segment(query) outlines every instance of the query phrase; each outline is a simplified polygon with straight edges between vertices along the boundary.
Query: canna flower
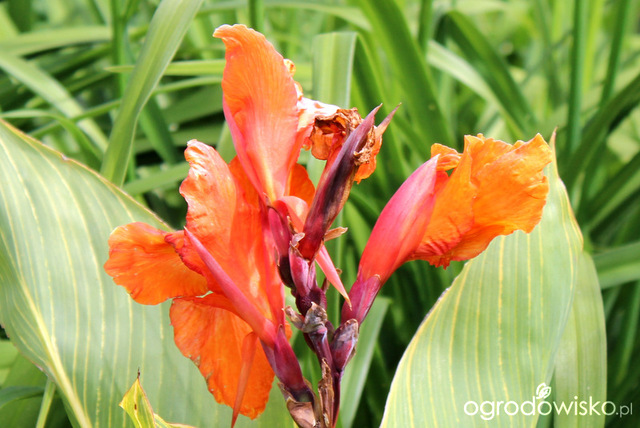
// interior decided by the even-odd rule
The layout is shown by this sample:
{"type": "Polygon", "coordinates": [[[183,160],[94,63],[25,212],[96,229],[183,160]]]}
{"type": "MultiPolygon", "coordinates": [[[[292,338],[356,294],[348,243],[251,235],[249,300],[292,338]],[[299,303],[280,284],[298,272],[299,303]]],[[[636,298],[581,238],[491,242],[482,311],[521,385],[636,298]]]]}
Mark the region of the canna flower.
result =
{"type": "Polygon", "coordinates": [[[234,419],[238,412],[253,419],[264,410],[274,375],[260,342],[273,346],[279,326],[284,326],[283,308],[284,296],[279,278],[267,266],[274,261],[262,231],[262,220],[255,193],[237,160],[227,165],[214,149],[202,143],[191,141],[185,153],[191,168],[180,189],[188,204],[188,208],[185,231],[165,232],[142,223],[134,223],[117,228],[109,238],[110,254],[104,268],[117,284],[123,286],[138,303],[156,304],[173,297],[170,314],[176,344],[183,354],[194,361],[207,382],[210,391],[218,402],[234,407],[234,419]],[[220,265],[212,270],[203,259],[199,245],[220,265]]]}
{"type": "MultiPolygon", "coordinates": [[[[109,258],[104,267],[107,273],[139,303],[153,305],[172,299],[170,314],[176,346],[197,365],[216,400],[233,408],[233,423],[239,413],[254,419],[265,409],[275,373],[292,399],[308,403],[313,395],[304,379],[287,338],[290,331],[284,316],[283,260],[288,261],[288,244],[292,236],[301,232],[316,193],[304,167],[296,163],[300,150],[316,132],[316,118],[335,115],[339,108],[304,98],[299,85],[293,79],[294,65],[282,57],[262,35],[241,25],[223,25],[214,32],[226,45],[226,65],[222,81],[224,113],[234,141],[237,155],[228,165],[211,146],[192,140],[184,153],[191,170],[179,189],[188,204],[185,230],[167,232],[142,223],[134,223],[116,228],[109,240],[109,258]]],[[[308,262],[313,269],[314,258],[338,290],[347,296],[336,270],[322,244],[308,262]]],[[[350,129],[335,138],[338,144],[347,139],[350,129]]],[[[381,132],[370,132],[379,141],[381,132]]]]}
{"type": "Polygon", "coordinates": [[[354,306],[343,306],[343,320],[352,318],[362,322],[382,285],[399,266],[410,260],[423,259],[434,265],[447,267],[452,260],[467,260],[480,254],[496,236],[509,234],[519,229],[530,233],[540,220],[548,191],[548,184],[542,170],[551,160],[551,150],[539,134],[528,142],[518,142],[513,145],[479,135],[465,137],[464,152],[459,153],[453,149],[437,144],[432,147],[432,158],[415,171],[403,184],[384,208],[373,230],[360,261],[358,277],[349,294],[354,306]]]}

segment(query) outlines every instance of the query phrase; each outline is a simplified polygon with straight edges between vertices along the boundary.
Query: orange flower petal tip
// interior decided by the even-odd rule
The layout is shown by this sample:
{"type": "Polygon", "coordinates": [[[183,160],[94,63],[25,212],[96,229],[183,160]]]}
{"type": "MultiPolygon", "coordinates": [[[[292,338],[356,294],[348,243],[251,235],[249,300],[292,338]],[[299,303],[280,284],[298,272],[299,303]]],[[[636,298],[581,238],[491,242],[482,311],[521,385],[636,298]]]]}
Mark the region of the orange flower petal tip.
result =
{"type": "Polygon", "coordinates": [[[170,298],[181,296],[195,296],[208,292],[205,278],[185,266],[173,245],[167,242],[171,240],[177,242],[182,240],[182,232],[167,233],[144,223],[132,223],[117,228],[113,231],[108,241],[110,249],[109,258],[104,266],[105,270],[114,280],[116,284],[123,286],[138,303],[151,305],[160,303],[170,298]]]}
{"type": "Polygon", "coordinates": [[[253,419],[261,414],[266,406],[274,377],[274,373],[261,346],[256,346],[252,358],[246,353],[251,351],[249,344],[245,344],[245,338],[252,335],[251,328],[241,319],[231,312],[222,308],[228,303],[216,301],[225,297],[215,294],[210,294],[202,298],[174,299],[170,312],[171,323],[174,329],[174,340],[183,355],[190,359],[195,363],[206,380],[209,390],[218,402],[237,409],[238,413],[253,419]],[[237,404],[239,392],[242,396],[241,403],[237,404]]]}
{"type": "Polygon", "coordinates": [[[451,260],[466,260],[476,256],[485,249],[496,236],[509,234],[519,229],[530,233],[540,220],[548,191],[548,182],[543,173],[544,167],[553,160],[551,150],[540,134],[527,142],[518,142],[512,145],[480,135],[465,137],[465,149],[461,155],[441,146],[434,148],[434,152],[439,154],[438,170],[453,170],[449,176],[442,175],[437,186],[439,190],[432,218],[412,259],[424,259],[437,266],[447,266],[451,260]]]}
{"type": "Polygon", "coordinates": [[[243,25],[223,25],[214,31],[214,36],[222,39],[226,47],[226,64],[222,80],[224,112],[231,132],[238,157],[252,183],[272,201],[284,194],[289,174],[298,157],[300,148],[297,142],[299,120],[298,101],[298,92],[291,74],[291,67],[267,40],[263,35],[243,25]]]}

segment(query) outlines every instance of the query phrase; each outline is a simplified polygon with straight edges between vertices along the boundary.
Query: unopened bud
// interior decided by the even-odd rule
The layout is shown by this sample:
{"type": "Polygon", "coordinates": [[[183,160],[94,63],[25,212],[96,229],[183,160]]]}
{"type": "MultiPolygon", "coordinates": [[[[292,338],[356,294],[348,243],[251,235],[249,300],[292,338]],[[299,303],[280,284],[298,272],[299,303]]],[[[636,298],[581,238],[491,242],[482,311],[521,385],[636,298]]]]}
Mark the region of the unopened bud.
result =
{"type": "Polygon", "coordinates": [[[355,353],[356,345],[358,340],[359,330],[359,323],[354,319],[349,319],[338,328],[334,334],[334,338],[330,346],[334,364],[337,370],[342,371],[355,353]]]}

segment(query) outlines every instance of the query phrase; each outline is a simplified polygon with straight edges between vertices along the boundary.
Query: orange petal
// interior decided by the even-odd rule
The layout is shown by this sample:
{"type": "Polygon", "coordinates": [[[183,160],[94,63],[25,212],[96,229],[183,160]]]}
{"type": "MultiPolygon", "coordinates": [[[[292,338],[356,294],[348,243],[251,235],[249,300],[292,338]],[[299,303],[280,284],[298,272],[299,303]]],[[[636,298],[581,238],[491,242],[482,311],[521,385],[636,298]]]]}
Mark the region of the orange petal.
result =
{"type": "MultiPolygon", "coordinates": [[[[241,291],[253,301],[263,314],[271,319],[269,301],[264,284],[266,280],[264,242],[261,219],[258,207],[247,202],[246,197],[256,198],[256,193],[249,194],[251,186],[246,187],[246,178],[243,186],[242,179],[236,180],[236,176],[240,177],[241,172],[237,162],[232,162],[234,172],[211,146],[195,141],[189,141],[185,156],[191,167],[188,176],[181,185],[180,191],[188,203],[187,226],[241,291]]],[[[221,292],[221,289],[202,261],[192,243],[188,241],[179,252],[186,264],[201,273],[207,278],[211,290],[221,292]]]]}
{"type": "Polygon", "coordinates": [[[299,164],[295,164],[291,171],[288,182],[288,190],[287,195],[295,196],[301,199],[307,203],[307,206],[311,206],[315,192],[315,188],[308,175],[306,168],[299,164]]]}
{"type": "MultiPolygon", "coordinates": [[[[232,227],[238,202],[236,185],[227,165],[217,152],[212,147],[197,141],[193,140],[188,142],[188,146],[185,152],[185,157],[190,165],[189,175],[183,182],[180,188],[180,192],[188,203],[187,220],[187,225],[190,231],[199,238],[220,264],[226,267],[231,257],[229,250],[230,243],[232,239],[232,227]]],[[[214,281],[206,275],[207,270],[197,254],[188,243],[184,247],[179,247],[180,255],[188,266],[208,277],[211,288],[217,290],[214,281]]]]}
{"type": "Polygon", "coordinates": [[[149,225],[142,223],[131,223],[114,230],[109,239],[109,258],[104,266],[107,273],[112,276],[117,284],[125,287],[135,301],[142,304],[157,304],[169,298],[180,296],[195,296],[207,293],[206,278],[191,270],[183,263],[175,249],[165,238],[172,236],[178,237],[183,232],[169,233],[156,229],[149,225]]]}
{"type": "MultiPolygon", "coordinates": [[[[175,299],[171,307],[170,315],[174,331],[174,337],[176,344],[183,354],[195,363],[206,380],[209,390],[218,402],[233,407],[235,403],[242,371],[243,361],[242,347],[244,338],[251,333],[250,327],[242,320],[227,309],[229,304],[223,296],[214,293],[201,298],[184,298],[175,299]]],[[[260,345],[255,349],[255,355],[251,363],[244,396],[238,412],[253,419],[263,412],[269,397],[274,374],[260,345]]]]}
{"type": "Polygon", "coordinates": [[[519,142],[513,145],[480,136],[465,137],[465,150],[450,178],[440,188],[432,219],[418,249],[413,258],[425,259],[437,266],[447,266],[451,260],[464,260],[474,257],[484,250],[496,236],[509,234],[516,230],[531,231],[540,220],[548,191],[548,183],[541,170],[551,161],[551,151],[540,135],[526,143],[519,142]]]}
{"type": "Polygon", "coordinates": [[[226,47],[226,64],[222,83],[225,115],[231,131],[238,156],[249,178],[256,188],[265,193],[272,201],[283,195],[290,170],[297,159],[300,147],[296,141],[298,125],[297,90],[289,68],[282,57],[266,39],[263,35],[242,25],[223,25],[215,31],[214,36],[222,39],[226,47]]]}

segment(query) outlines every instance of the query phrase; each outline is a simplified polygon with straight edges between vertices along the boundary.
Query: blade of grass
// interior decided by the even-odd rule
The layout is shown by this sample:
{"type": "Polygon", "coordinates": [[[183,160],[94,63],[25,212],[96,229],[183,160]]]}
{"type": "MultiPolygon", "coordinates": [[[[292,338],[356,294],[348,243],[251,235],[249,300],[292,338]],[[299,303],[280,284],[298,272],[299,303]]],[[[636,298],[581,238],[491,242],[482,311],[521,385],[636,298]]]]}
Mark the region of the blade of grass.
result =
{"type": "Polygon", "coordinates": [[[174,146],[168,126],[161,110],[154,98],[150,98],[141,113],[139,122],[142,129],[152,146],[161,158],[168,164],[175,164],[181,160],[180,155],[174,146]]]}
{"type": "Polygon", "coordinates": [[[56,387],[54,382],[49,379],[48,378],[45,387],[42,401],[35,428],[44,428],[50,411],[54,396],[56,387]]]}
{"type": "Polygon", "coordinates": [[[586,36],[587,15],[589,1],[574,1],[573,30],[572,29],[573,41],[571,52],[570,81],[567,122],[567,130],[565,146],[559,149],[567,156],[575,152],[580,142],[582,121],[581,120],[582,98],[584,75],[586,36]]]}
{"type": "Polygon", "coordinates": [[[264,27],[264,5],[262,0],[248,0],[249,20],[250,26],[257,31],[262,32],[264,27]]]}
{"type": "Polygon", "coordinates": [[[433,0],[422,0],[420,4],[420,8],[418,26],[418,36],[417,36],[419,45],[423,52],[427,53],[428,45],[429,41],[431,37],[431,23],[433,11],[433,0]]]}
{"type": "Polygon", "coordinates": [[[412,35],[402,12],[396,2],[392,0],[355,0],[368,19],[374,31],[372,35],[384,50],[388,60],[392,79],[396,79],[403,92],[400,99],[393,101],[406,103],[406,108],[414,124],[424,140],[411,142],[411,148],[425,159],[429,159],[428,146],[424,141],[431,143],[440,143],[451,146],[454,140],[452,131],[442,112],[435,92],[433,79],[422,52],[412,35]]]}
{"type": "Polygon", "coordinates": [[[612,177],[608,178],[602,189],[592,198],[584,203],[578,217],[584,228],[590,230],[596,227],[608,218],[629,201],[633,199],[633,195],[640,191],[640,153],[638,153],[612,177]]]}
{"type": "MultiPolygon", "coordinates": [[[[354,54],[355,50],[356,33],[348,32],[322,34],[314,37],[312,50],[313,54],[312,70],[313,84],[313,97],[319,101],[345,108],[349,107],[354,54]]],[[[307,166],[311,180],[317,184],[326,162],[310,157],[307,166]]]]}
{"type": "Polygon", "coordinates": [[[189,170],[189,166],[187,162],[182,162],[162,170],[139,179],[128,182],[123,186],[123,190],[130,195],[134,196],[142,194],[152,190],[162,188],[166,186],[173,186],[178,182],[182,181],[187,175],[189,170]]]}
{"type": "MultiPolygon", "coordinates": [[[[17,79],[32,91],[44,99],[65,116],[71,118],[82,114],[83,110],[76,100],[68,93],[65,87],[47,73],[31,63],[13,55],[8,54],[0,50],[0,68],[17,79]]],[[[104,151],[107,145],[105,136],[97,125],[91,120],[87,120],[78,122],[78,127],[82,129],[91,139],[93,145],[100,151],[104,151]]]]}
{"type": "Polygon", "coordinates": [[[544,0],[535,0],[534,5],[535,20],[540,27],[540,33],[544,48],[544,58],[545,76],[548,82],[548,89],[547,93],[549,98],[550,105],[555,106],[560,104],[563,99],[562,87],[559,81],[558,64],[556,50],[553,45],[552,38],[552,33],[550,27],[550,14],[548,2],[544,0]]]}
{"type": "Polygon", "coordinates": [[[158,7],[151,22],[147,36],[134,70],[127,85],[110,137],[110,141],[101,170],[102,174],[108,179],[117,185],[122,185],[126,172],[129,158],[132,151],[132,144],[138,117],[142,109],[179,46],[182,39],[203,0],[163,0],[158,7]]]}
{"type": "Polygon", "coordinates": [[[566,162],[561,163],[561,172],[564,181],[570,193],[580,176],[597,162],[597,157],[606,141],[603,136],[612,131],[615,126],[635,108],[637,108],[640,101],[640,73],[632,81],[623,88],[590,118],[582,133],[582,139],[576,151],[579,155],[573,156],[566,162]]]}
{"type": "Polygon", "coordinates": [[[0,388],[0,410],[5,406],[10,404],[15,401],[34,397],[39,396],[43,394],[43,388],[35,386],[10,386],[12,387],[0,388]]]}
{"type": "MultiPolygon", "coordinates": [[[[166,69],[163,75],[166,76],[192,76],[211,75],[222,76],[225,64],[225,59],[214,59],[212,60],[202,60],[176,61],[169,64],[166,69]]],[[[130,72],[134,69],[134,65],[118,65],[104,68],[108,71],[116,73],[121,73],[130,72]]]]}
{"type": "Polygon", "coordinates": [[[506,118],[514,138],[523,138],[523,136],[533,135],[537,129],[537,120],[527,100],[523,94],[518,83],[514,79],[503,57],[499,55],[493,46],[471,19],[457,11],[452,11],[446,14],[447,29],[449,34],[462,51],[465,58],[478,72],[492,89],[503,109],[512,113],[506,118]]]}
{"type": "Polygon", "coordinates": [[[15,110],[5,113],[0,113],[0,117],[5,118],[34,118],[41,117],[50,118],[64,128],[78,145],[83,156],[83,161],[90,167],[95,168],[99,167],[102,154],[98,148],[92,143],[82,131],[73,121],[63,116],[52,113],[48,111],[26,109],[24,110],[15,110]]]}
{"type": "Polygon", "coordinates": [[[602,109],[610,97],[613,91],[615,81],[619,68],[623,41],[629,27],[631,15],[631,0],[619,0],[617,3],[617,11],[612,31],[612,38],[609,58],[606,77],[602,89],[600,104],[602,109]]]}
{"type": "MultiPolygon", "coordinates": [[[[354,92],[360,100],[359,108],[371,108],[382,102],[381,115],[388,114],[395,105],[389,93],[390,89],[382,72],[383,65],[375,51],[371,36],[367,34],[360,34],[358,46],[356,53],[354,67],[355,72],[354,87],[354,92]]],[[[404,108],[402,105],[383,137],[383,146],[375,174],[370,178],[379,188],[382,194],[390,194],[393,181],[399,183],[411,174],[412,170],[404,154],[402,140],[398,135],[404,108]]],[[[422,140],[416,131],[415,141],[422,140]]]]}
{"type": "Polygon", "coordinates": [[[111,37],[111,31],[108,27],[96,25],[97,26],[88,26],[64,28],[48,29],[35,32],[24,33],[0,42],[0,51],[13,55],[20,56],[32,55],[44,51],[82,44],[101,43],[106,43],[110,41],[111,37]]]}
{"type": "Polygon", "coordinates": [[[635,365],[632,361],[632,357],[638,334],[638,329],[640,317],[640,282],[637,282],[631,286],[630,295],[626,304],[626,309],[621,323],[622,329],[620,333],[619,341],[616,345],[613,351],[610,359],[613,366],[617,368],[612,378],[613,382],[611,386],[614,389],[624,383],[627,378],[630,369],[630,365],[635,365]]]}
{"type": "Polygon", "coordinates": [[[640,254],[640,242],[637,242],[610,249],[597,254],[593,257],[597,270],[601,288],[606,288],[621,285],[635,280],[636,281],[640,280],[640,260],[637,255],[640,254]]]}
{"type": "Polygon", "coordinates": [[[32,0],[9,0],[7,7],[10,15],[17,28],[22,32],[27,32],[31,30],[33,19],[33,13],[32,0]]]}

